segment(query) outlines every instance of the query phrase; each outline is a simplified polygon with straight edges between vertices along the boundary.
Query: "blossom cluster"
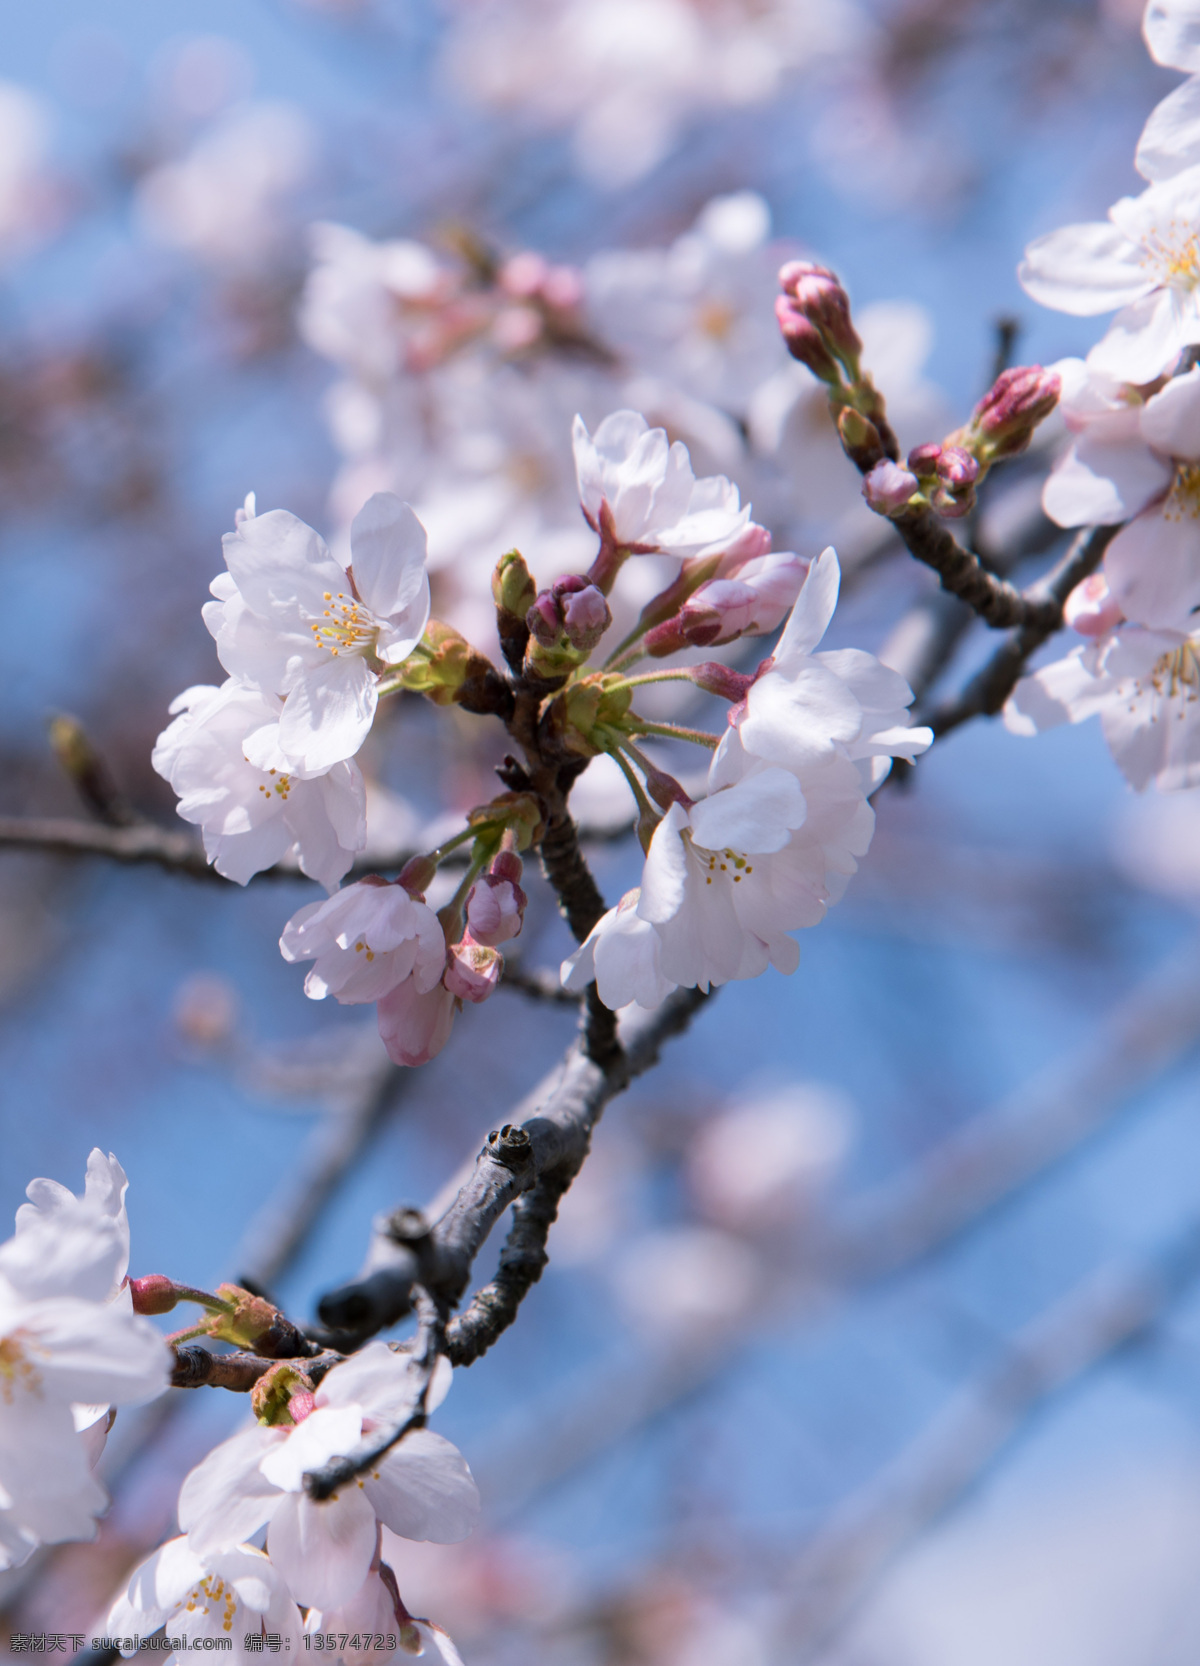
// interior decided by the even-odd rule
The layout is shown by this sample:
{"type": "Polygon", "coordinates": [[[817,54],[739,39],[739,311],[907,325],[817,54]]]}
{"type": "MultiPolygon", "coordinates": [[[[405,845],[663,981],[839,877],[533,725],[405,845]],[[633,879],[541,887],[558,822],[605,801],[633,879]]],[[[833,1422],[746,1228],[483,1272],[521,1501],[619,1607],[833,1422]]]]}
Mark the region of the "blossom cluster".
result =
{"type": "MultiPolygon", "coordinates": [[[[1120,310],[1085,360],[1067,360],[1057,367],[1063,384],[1062,408],[1072,442],[1046,482],[1043,501],[1049,518],[1064,527],[1117,527],[1098,570],[1068,598],[1065,617],[1085,642],[1020,682],[1004,711],[1008,729],[1024,735],[1098,714],[1112,754],[1132,786],[1173,790],[1200,785],[1200,525],[1200,370],[1191,367],[1200,336],[1200,75],[1192,73],[1150,115],[1137,146],[1135,165],[1149,184],[1140,196],[1115,203],[1106,222],[1067,226],[1030,245],[1019,275],[1030,295],[1047,305],[1085,316],[1120,310]]],[[[1163,65],[1193,72],[1200,70],[1193,8],[1176,0],[1151,0],[1143,28],[1152,56],[1163,65]]]]}

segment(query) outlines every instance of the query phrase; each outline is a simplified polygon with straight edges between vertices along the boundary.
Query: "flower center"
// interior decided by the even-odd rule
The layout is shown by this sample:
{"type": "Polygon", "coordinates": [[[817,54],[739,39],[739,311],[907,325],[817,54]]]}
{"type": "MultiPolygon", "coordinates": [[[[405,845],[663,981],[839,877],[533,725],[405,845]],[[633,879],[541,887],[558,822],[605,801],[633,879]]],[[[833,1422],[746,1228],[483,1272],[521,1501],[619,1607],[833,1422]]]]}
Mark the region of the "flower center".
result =
{"type": "Polygon", "coordinates": [[[1141,264],[1156,269],[1164,285],[1187,290],[1194,288],[1200,278],[1200,231],[1188,224],[1172,219],[1162,234],[1156,228],[1143,237],[1141,264]]]}
{"type": "Polygon", "coordinates": [[[222,1629],[227,1632],[231,1631],[237,1598],[232,1585],[227,1586],[224,1580],[214,1574],[205,1576],[190,1593],[185,1604],[186,1612],[192,1613],[199,1610],[208,1615],[215,1606],[220,1613],[222,1629]]]}
{"type": "Polygon", "coordinates": [[[1180,647],[1163,655],[1156,663],[1151,674],[1151,682],[1157,693],[1167,699],[1181,699],[1187,703],[1200,699],[1200,644],[1191,639],[1180,647]]]}
{"type": "Polygon", "coordinates": [[[0,1402],[6,1405],[12,1405],[16,1388],[34,1394],[40,1394],[41,1380],[36,1368],[28,1358],[17,1336],[10,1335],[0,1340],[0,1402]]]}
{"type": "Polygon", "coordinates": [[[355,945],[355,953],[364,952],[367,962],[372,962],[376,957],[374,952],[364,938],[360,938],[355,945]]]}
{"type": "Polygon", "coordinates": [[[269,784],[260,783],[258,789],[269,798],[274,795],[279,797],[286,802],[289,796],[292,784],[290,775],[286,773],[280,773],[275,769],[270,769],[267,773],[272,779],[269,784]]]}
{"type": "Polygon", "coordinates": [[[735,884],[753,873],[753,866],[745,855],[729,848],[715,852],[693,845],[705,874],[705,885],[712,885],[715,876],[723,873],[729,875],[735,884]]]}
{"type": "Polygon", "coordinates": [[[341,592],[335,594],[326,591],[322,596],[327,605],[320,620],[311,622],[310,627],[317,645],[328,649],[334,658],[343,653],[364,654],[371,652],[376,640],[378,625],[372,613],[353,597],[341,592]]]}
{"type": "Polygon", "coordinates": [[[1175,475],[1163,511],[1164,519],[1177,522],[1188,518],[1193,520],[1200,519],[1200,463],[1176,463],[1175,475]]]}
{"type": "Polygon", "coordinates": [[[729,336],[738,317],[734,307],[716,300],[710,300],[699,307],[695,321],[700,333],[719,343],[725,341],[729,336]]]}

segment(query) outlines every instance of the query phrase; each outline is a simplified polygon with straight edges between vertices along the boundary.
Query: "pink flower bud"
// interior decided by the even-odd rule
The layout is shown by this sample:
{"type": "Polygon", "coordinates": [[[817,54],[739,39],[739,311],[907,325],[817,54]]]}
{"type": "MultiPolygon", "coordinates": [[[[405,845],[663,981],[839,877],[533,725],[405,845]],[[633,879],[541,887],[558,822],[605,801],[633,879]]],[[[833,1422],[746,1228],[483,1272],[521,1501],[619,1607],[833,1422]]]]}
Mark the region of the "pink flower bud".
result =
{"type": "Polygon", "coordinates": [[[536,640],[544,646],[551,646],[556,643],[561,633],[561,624],[557,602],[550,591],[541,591],[526,615],[526,625],[536,640]]]}
{"type": "Polygon", "coordinates": [[[519,884],[523,874],[523,862],[515,850],[503,849],[494,857],[489,870],[490,875],[498,879],[506,880],[515,885],[519,884]]]}
{"type": "Polygon", "coordinates": [[[950,490],[971,488],[979,478],[980,466],[975,457],[963,447],[948,444],[942,447],[936,466],[937,478],[950,490]]]}
{"type": "Polygon", "coordinates": [[[527,899],[523,889],[512,880],[499,875],[494,871],[482,876],[469,893],[466,906],[466,917],[471,936],[476,942],[493,948],[517,936],[521,931],[527,899]]]}
{"type": "Polygon", "coordinates": [[[492,324],[491,333],[494,344],[503,353],[514,354],[522,352],[533,346],[542,334],[543,326],[542,316],[535,307],[527,305],[505,306],[497,314],[492,324]]]}
{"type": "Polygon", "coordinates": [[[833,272],[812,262],[793,261],[786,264],[779,273],[780,286],[784,293],[811,322],[834,355],[853,369],[862,351],[862,343],[853,327],[848,295],[833,272]]]}
{"type": "Polygon", "coordinates": [[[395,882],[415,898],[422,899],[437,872],[437,863],[431,855],[415,855],[405,864],[395,882]]]}
{"type": "Polygon", "coordinates": [[[1120,606],[1110,590],[1105,574],[1097,572],[1084,579],[1068,596],[1063,609],[1064,623],[1081,635],[1094,638],[1105,635],[1114,629],[1124,618],[1120,606]]]}
{"type": "Polygon", "coordinates": [[[469,933],[458,943],[451,946],[443,979],[444,987],[455,997],[478,1004],[487,999],[497,988],[503,968],[503,958],[495,948],[476,943],[469,933]]]}
{"type": "Polygon", "coordinates": [[[938,462],[941,456],[942,446],[935,443],[928,443],[913,448],[909,453],[907,459],[907,467],[920,479],[928,479],[936,475],[938,462]]]}
{"type": "Polygon", "coordinates": [[[611,611],[603,593],[593,585],[586,585],[577,591],[564,597],[560,603],[563,628],[569,642],[579,652],[590,653],[597,645],[613,621],[611,611]]]}
{"type": "Polygon", "coordinates": [[[868,504],[878,515],[891,516],[903,512],[912,496],[921,489],[918,477],[905,468],[886,459],[876,464],[864,479],[862,490],[868,504]]]}
{"type": "Polygon", "coordinates": [[[735,703],[744,700],[755,678],[739,672],[718,661],[701,663],[691,668],[690,675],[695,684],[706,691],[735,703]]]}
{"type": "Polygon", "coordinates": [[[134,1313],[149,1316],[164,1314],[173,1310],[179,1298],[175,1282],[164,1275],[148,1275],[138,1278],[130,1278],[128,1282],[134,1313]]]}
{"type": "Polygon", "coordinates": [[[801,308],[788,295],[780,295],[775,301],[775,313],[784,340],[790,354],[822,380],[836,385],[841,383],[840,371],[819,330],[807,317],[801,308]]]}
{"type": "Polygon", "coordinates": [[[1035,365],[1014,367],[1002,373],[973,411],[969,426],[985,441],[991,458],[1012,456],[1027,448],[1036,426],[1053,411],[1060,397],[1061,381],[1057,373],[1035,365]]]}

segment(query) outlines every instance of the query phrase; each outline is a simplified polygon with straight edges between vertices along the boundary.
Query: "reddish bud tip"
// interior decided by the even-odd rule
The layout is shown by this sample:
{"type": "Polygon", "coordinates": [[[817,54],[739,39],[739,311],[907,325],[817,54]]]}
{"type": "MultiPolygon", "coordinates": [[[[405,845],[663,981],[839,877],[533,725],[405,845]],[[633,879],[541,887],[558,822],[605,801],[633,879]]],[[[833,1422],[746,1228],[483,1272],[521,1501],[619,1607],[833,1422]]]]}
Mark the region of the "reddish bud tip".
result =
{"type": "Polygon", "coordinates": [[[928,443],[913,448],[909,453],[907,459],[907,467],[920,479],[928,479],[936,475],[938,462],[942,451],[942,446],[935,443],[928,443]]]}
{"type": "Polygon", "coordinates": [[[975,408],[969,426],[985,443],[992,458],[1013,456],[1026,448],[1036,428],[1055,408],[1061,394],[1061,382],[1058,374],[1035,365],[1013,367],[1002,374],[975,408]]]}
{"type": "Polygon", "coordinates": [[[829,350],[820,331],[791,297],[783,294],[776,299],[775,308],[776,316],[785,344],[793,358],[803,364],[820,379],[835,385],[841,384],[841,377],[837,362],[829,350]]]}
{"type": "Polygon", "coordinates": [[[863,480],[863,493],[870,507],[879,515],[890,516],[901,513],[920,488],[920,481],[910,470],[885,459],[874,466],[863,480]]]}
{"type": "Polygon", "coordinates": [[[705,662],[690,669],[690,676],[697,686],[708,692],[736,703],[743,700],[755,679],[719,662],[705,662]]]}
{"type": "Polygon", "coordinates": [[[397,883],[411,895],[417,898],[423,898],[437,871],[437,863],[432,856],[423,854],[410,858],[399,874],[397,883]]]}
{"type": "Polygon", "coordinates": [[[128,1280],[134,1312],[141,1315],[150,1316],[162,1314],[172,1311],[180,1298],[177,1288],[173,1281],[164,1275],[148,1275],[128,1280]]]}

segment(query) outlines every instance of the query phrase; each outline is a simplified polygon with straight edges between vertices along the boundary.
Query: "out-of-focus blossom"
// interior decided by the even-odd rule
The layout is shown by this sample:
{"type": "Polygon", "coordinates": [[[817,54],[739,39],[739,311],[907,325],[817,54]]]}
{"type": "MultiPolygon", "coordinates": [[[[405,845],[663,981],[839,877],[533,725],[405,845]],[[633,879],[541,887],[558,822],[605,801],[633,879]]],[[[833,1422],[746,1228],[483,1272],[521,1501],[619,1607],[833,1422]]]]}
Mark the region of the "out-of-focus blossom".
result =
{"type": "Polygon", "coordinates": [[[690,1145],[686,1167],[690,1188],[707,1215],[727,1228],[754,1233],[797,1223],[832,1176],[848,1148],[850,1112],[844,1097],[834,1090],[799,1081],[790,1087],[750,1094],[706,1122],[690,1145]]]}
{"type": "MultiPolygon", "coordinates": [[[[368,1473],[324,1503],[314,1503],[303,1490],[303,1474],[347,1453],[388,1420],[408,1386],[409,1361],[376,1341],[327,1374],[309,1404],[292,1403],[301,1420],[290,1425],[256,1426],[222,1443],[187,1477],[180,1494],[179,1519],[194,1554],[208,1559],[269,1523],[268,1553],[296,1599],[306,1606],[337,1607],[361,1589],[376,1553],[379,1520],[404,1538],[454,1543],[470,1534],[479,1508],[477,1490],[461,1454],[449,1442],[427,1429],[415,1429],[379,1458],[368,1473]]],[[[426,1399],[431,1411],[449,1386],[449,1369],[439,1373],[426,1399]]]]}
{"type": "Polygon", "coordinates": [[[245,514],[223,541],[228,572],[212,582],[216,601],[204,605],[204,617],[226,671],[285,699],[277,730],[264,750],[250,746],[247,754],[257,765],[274,764],[279,750],[299,775],[318,775],[358,751],[375,717],[378,673],[405,660],[419,641],[429,615],[429,588],[425,569],[426,533],[411,509],[390,493],[375,493],[360,510],[351,527],[351,565],[341,566],[315,531],[284,510],[245,514]]]}
{"type": "Polygon", "coordinates": [[[277,1636],[282,1647],[297,1655],[301,1646],[300,1614],[282,1577],[263,1552],[245,1543],[199,1556],[183,1536],[167,1542],[135,1570],[124,1594],[115,1601],[106,1620],[107,1631],[126,1658],[136,1653],[141,1641],[163,1627],[169,1639],[186,1639],[183,1648],[167,1656],[165,1666],[185,1666],[191,1649],[219,1639],[228,1648],[222,1652],[240,1666],[259,1660],[267,1634],[277,1636]]]}
{"type": "Polygon", "coordinates": [[[615,1271],[616,1292],[628,1317],[648,1334],[678,1341],[722,1327],[747,1314],[762,1284],[762,1268],[756,1253],[740,1238],[712,1227],[690,1226],[670,1228],[644,1234],[629,1241],[618,1259],[615,1271]]]}
{"type": "Polygon", "coordinates": [[[362,378],[368,385],[380,385],[401,371],[417,369],[430,355],[421,349],[422,338],[438,325],[437,313],[459,287],[450,271],[426,245],[411,239],[376,243],[345,226],[323,223],[310,229],[313,262],[298,314],[299,329],[314,350],[362,378]]]}
{"type": "Polygon", "coordinates": [[[0,82],[0,258],[11,259],[37,245],[54,227],[59,215],[58,195],[47,174],[45,164],[49,127],[47,112],[39,99],[27,89],[10,82],[0,82]]]}
{"type": "Polygon", "coordinates": [[[283,211],[287,196],[307,177],[316,147],[308,122],[297,108],[283,103],[250,104],[221,117],[180,161],[164,164],[147,175],[138,187],[138,206],[147,232],[159,242],[187,251],[216,266],[254,270],[275,254],[289,226],[283,211]]]}
{"type": "Polygon", "coordinates": [[[1183,348],[1200,341],[1200,165],[1150,185],[1138,198],[1122,198],[1109,210],[1109,221],[1069,225],[1037,240],[1028,247],[1018,275],[1025,290],[1040,304],[1087,317],[1121,309],[1104,337],[1088,354],[1088,367],[1120,381],[1145,385],[1170,368],[1183,348]]]}
{"type": "Polygon", "coordinates": [[[1006,727],[1015,734],[1032,735],[1067,722],[1078,723],[1099,715],[1108,747],[1130,785],[1140,792],[1153,781],[1160,791],[1176,791],[1200,784],[1200,633],[1146,629],[1133,625],[1123,625],[1021,680],[1003,710],[1006,727]]]}
{"type": "Polygon", "coordinates": [[[220,688],[200,684],[181,693],[169,708],[174,720],[158,737],[151,763],[179,795],[178,815],[202,829],[206,854],[219,873],[241,884],[294,851],[304,872],[332,891],[365,842],[365,793],[361,773],[352,761],[336,762],[322,772],[299,773],[278,746],[284,700],[230,677],[220,688]],[[256,763],[247,758],[247,749],[254,751],[256,763]]]}
{"type": "Polygon", "coordinates": [[[1099,376],[1084,377],[1079,361],[1068,361],[1071,391],[1065,404],[1068,424],[1079,436],[1048,480],[1042,497],[1048,514],[1061,526],[1127,523],[1105,551],[1104,572],[1113,598],[1123,616],[1149,626],[1184,629],[1200,596],[1200,368],[1171,380],[1148,400],[1099,376]]]}
{"type": "Polygon", "coordinates": [[[459,3],[460,18],[446,47],[449,70],[469,94],[487,105],[514,110],[533,125],[573,127],[575,156],[581,171],[605,187],[617,187],[641,177],[669,153],[690,113],[753,104],[772,98],[790,75],[809,60],[854,39],[854,13],[838,0],[779,0],[714,7],[687,0],[612,0],[601,8],[586,0],[499,0],[470,4],[459,3]]]}
{"type": "Polygon", "coordinates": [[[84,1195],[79,1198],[52,1180],[36,1180],[28,1187],[29,1202],[18,1211],[16,1233],[0,1250],[0,1568],[21,1565],[39,1544],[91,1538],[107,1499],[91,1470],[103,1447],[108,1408],[150,1400],[167,1386],[169,1355],[160,1335],[148,1321],[134,1314],[128,1292],[120,1288],[128,1260],[129,1237],[124,1205],[126,1178],[118,1162],[96,1150],[90,1155],[84,1195]]]}

